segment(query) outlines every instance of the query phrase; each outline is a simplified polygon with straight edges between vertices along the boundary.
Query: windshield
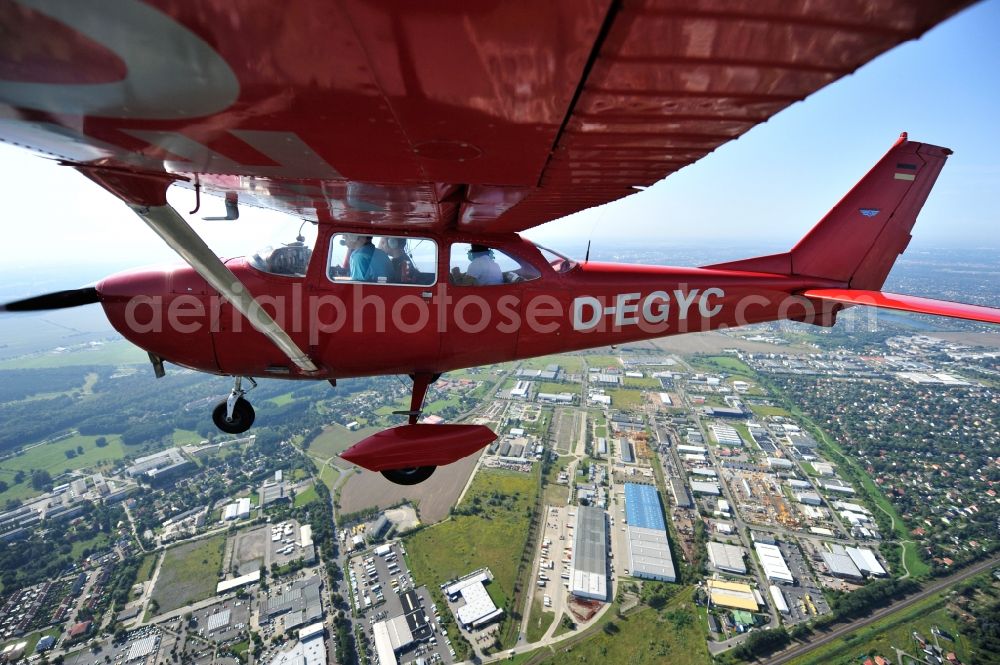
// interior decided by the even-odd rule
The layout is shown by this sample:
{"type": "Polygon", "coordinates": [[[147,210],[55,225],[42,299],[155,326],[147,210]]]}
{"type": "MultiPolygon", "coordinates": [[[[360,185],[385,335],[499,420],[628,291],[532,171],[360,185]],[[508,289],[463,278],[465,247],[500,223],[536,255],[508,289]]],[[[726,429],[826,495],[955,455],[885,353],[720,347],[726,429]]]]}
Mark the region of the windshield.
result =
{"type": "Polygon", "coordinates": [[[553,270],[559,273],[565,273],[577,267],[578,262],[548,248],[536,244],[536,248],[541,252],[543,256],[549,263],[553,270]]]}
{"type": "Polygon", "coordinates": [[[276,245],[268,245],[253,253],[248,260],[249,264],[254,268],[263,272],[275,275],[294,277],[305,277],[308,268],[316,238],[315,226],[307,229],[300,229],[300,233],[293,242],[276,245]]]}

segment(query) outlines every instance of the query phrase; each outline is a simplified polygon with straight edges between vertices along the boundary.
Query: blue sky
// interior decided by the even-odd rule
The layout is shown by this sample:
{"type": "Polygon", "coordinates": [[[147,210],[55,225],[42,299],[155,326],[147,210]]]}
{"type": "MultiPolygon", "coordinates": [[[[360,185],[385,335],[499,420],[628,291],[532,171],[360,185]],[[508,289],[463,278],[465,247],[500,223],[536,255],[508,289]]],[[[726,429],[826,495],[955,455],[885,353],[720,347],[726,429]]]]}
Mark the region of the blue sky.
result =
{"type": "MultiPolygon", "coordinates": [[[[525,234],[532,239],[581,257],[589,237],[597,247],[621,244],[649,246],[694,246],[715,243],[733,246],[788,248],[860,178],[905,129],[912,139],[950,147],[954,150],[915,228],[914,246],[1000,247],[1000,125],[1000,0],[990,0],[965,11],[925,35],[878,58],[858,71],[795,105],[693,165],[629,199],[549,223],[525,234]]],[[[42,270],[51,265],[99,264],[114,268],[176,260],[174,255],[122,204],[76,173],[9,146],[0,146],[0,180],[5,191],[0,266],[42,270]]],[[[276,240],[291,240],[300,223],[287,217],[244,209],[239,224],[198,222],[194,225],[220,255],[237,255],[276,240]]],[[[170,196],[180,210],[191,209],[192,194],[179,190],[170,196]]],[[[206,200],[204,205],[221,214],[221,200],[206,200]]]]}

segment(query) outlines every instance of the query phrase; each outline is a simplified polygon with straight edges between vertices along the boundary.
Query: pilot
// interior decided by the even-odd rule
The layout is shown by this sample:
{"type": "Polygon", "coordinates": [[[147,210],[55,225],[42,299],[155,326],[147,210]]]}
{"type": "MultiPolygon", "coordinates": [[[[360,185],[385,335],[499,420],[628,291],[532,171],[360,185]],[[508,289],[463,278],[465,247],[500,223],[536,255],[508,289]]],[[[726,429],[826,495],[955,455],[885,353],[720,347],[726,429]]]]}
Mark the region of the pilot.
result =
{"type": "Polygon", "coordinates": [[[467,255],[470,262],[466,275],[475,280],[475,285],[495,285],[503,283],[503,272],[494,258],[493,252],[488,247],[477,244],[472,244],[467,255]]]}
{"type": "Polygon", "coordinates": [[[387,254],[373,245],[371,235],[345,234],[344,238],[346,246],[350,252],[349,261],[349,271],[350,279],[355,281],[384,282],[388,280],[392,271],[392,264],[387,254]]]}
{"type": "Polygon", "coordinates": [[[383,239],[379,246],[389,257],[392,267],[389,281],[395,283],[414,283],[417,273],[416,269],[406,251],[406,238],[388,237],[383,239]]]}

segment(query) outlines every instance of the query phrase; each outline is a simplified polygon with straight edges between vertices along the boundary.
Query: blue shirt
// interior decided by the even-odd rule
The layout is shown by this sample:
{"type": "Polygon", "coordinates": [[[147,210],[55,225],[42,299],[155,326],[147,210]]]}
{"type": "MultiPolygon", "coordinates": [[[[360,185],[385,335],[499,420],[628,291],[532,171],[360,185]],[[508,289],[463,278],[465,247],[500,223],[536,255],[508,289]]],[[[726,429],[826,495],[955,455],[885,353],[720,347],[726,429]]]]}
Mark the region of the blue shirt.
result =
{"type": "Polygon", "coordinates": [[[378,249],[373,244],[369,243],[352,252],[349,260],[350,276],[351,280],[377,282],[380,278],[387,281],[392,271],[391,261],[386,253],[378,249]]]}

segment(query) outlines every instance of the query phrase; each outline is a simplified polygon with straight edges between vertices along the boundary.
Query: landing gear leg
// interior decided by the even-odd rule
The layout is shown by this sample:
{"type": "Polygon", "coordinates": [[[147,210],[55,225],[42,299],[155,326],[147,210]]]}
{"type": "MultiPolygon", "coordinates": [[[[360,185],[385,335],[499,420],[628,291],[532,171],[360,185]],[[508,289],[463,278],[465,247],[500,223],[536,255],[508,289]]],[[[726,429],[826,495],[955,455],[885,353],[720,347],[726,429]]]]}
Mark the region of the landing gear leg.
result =
{"type": "MultiPolygon", "coordinates": [[[[407,415],[409,425],[415,425],[420,415],[427,389],[431,383],[440,378],[440,374],[418,373],[411,376],[413,383],[413,389],[411,396],[410,409],[406,411],[395,411],[395,415],[407,415]]],[[[402,485],[414,485],[424,481],[434,473],[436,466],[423,466],[386,470],[381,471],[382,475],[391,482],[402,485]]]]}
{"type": "MultiPolygon", "coordinates": [[[[233,389],[227,399],[217,404],[212,413],[213,420],[216,426],[224,432],[232,434],[239,434],[248,430],[253,424],[255,417],[254,409],[244,397],[247,391],[242,388],[243,377],[235,377],[233,389]]],[[[252,389],[258,386],[252,377],[246,377],[250,384],[252,389]]]]}

